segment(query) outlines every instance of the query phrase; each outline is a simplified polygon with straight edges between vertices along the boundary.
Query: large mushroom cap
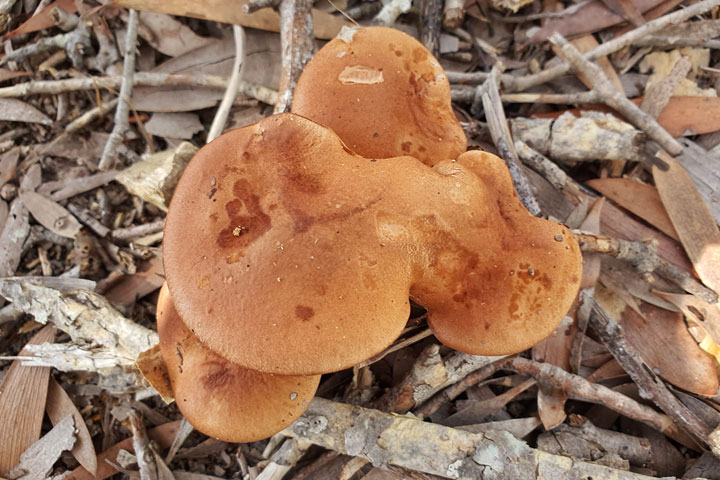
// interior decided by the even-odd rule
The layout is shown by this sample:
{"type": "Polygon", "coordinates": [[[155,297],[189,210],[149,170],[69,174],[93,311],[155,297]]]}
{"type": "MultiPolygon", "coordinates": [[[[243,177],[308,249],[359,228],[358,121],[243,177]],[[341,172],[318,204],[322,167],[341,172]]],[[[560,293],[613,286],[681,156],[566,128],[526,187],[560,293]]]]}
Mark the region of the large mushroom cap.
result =
{"type": "Polygon", "coordinates": [[[328,127],[335,131],[351,150],[367,158],[381,158],[410,155],[429,165],[445,159],[454,159],[466,150],[466,137],[452,110],[449,83],[441,65],[422,44],[403,32],[388,27],[364,27],[346,31],[319,50],[307,65],[300,77],[294,93],[292,111],[328,127]]]}
{"type": "Polygon", "coordinates": [[[515,197],[510,177],[501,159],[476,151],[461,156],[457,162],[443,161],[431,169],[410,156],[376,160],[353,155],[332,131],[294,114],[274,115],[254,125],[227,133],[200,150],[185,170],[169,208],[164,237],[165,272],[176,307],[194,333],[221,356],[252,369],[289,374],[321,373],[342,369],[369,358],[391,343],[402,330],[409,312],[409,296],[428,309],[431,326],[441,339],[457,349],[476,354],[512,353],[526,348],[552,332],[570,306],[579,286],[581,263],[580,251],[570,232],[560,225],[531,216],[515,197]]]}
{"type": "Polygon", "coordinates": [[[207,435],[231,442],[250,442],[268,437],[288,426],[301,415],[313,397],[321,376],[287,376],[267,374],[247,369],[231,363],[203,346],[185,325],[173,305],[165,283],[160,292],[157,310],[157,322],[162,356],[167,366],[171,385],[179,408],[187,420],[197,429],[207,435]]]}

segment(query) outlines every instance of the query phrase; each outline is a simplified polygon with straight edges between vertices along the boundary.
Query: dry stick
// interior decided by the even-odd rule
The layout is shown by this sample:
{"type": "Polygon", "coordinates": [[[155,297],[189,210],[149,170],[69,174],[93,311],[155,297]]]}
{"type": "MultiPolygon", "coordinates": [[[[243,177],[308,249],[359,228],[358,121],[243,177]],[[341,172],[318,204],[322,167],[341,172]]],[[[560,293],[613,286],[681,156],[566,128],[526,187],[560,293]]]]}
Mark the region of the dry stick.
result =
{"type": "MultiPolygon", "coordinates": [[[[72,91],[93,90],[97,88],[116,89],[120,87],[123,80],[123,76],[109,76],[105,77],[88,77],[49,81],[34,81],[18,84],[8,87],[0,88],[0,98],[13,98],[36,94],[58,94],[72,91]]],[[[137,72],[133,78],[133,86],[155,86],[159,87],[174,86],[192,86],[221,89],[226,89],[229,81],[223,77],[213,75],[191,74],[172,74],[160,72],[137,72]]],[[[241,81],[239,87],[240,92],[268,104],[275,104],[277,100],[277,92],[265,87],[241,81]]]]}
{"type": "MultiPolygon", "coordinates": [[[[597,92],[592,91],[564,94],[528,93],[502,94],[501,99],[503,103],[536,103],[559,104],[586,104],[599,103],[601,100],[597,92]]],[[[468,85],[451,85],[451,95],[452,101],[464,103],[472,103],[476,97],[477,87],[473,87],[468,85]]]]}
{"type": "Polygon", "coordinates": [[[161,231],[164,226],[164,219],[160,219],[153,222],[113,230],[111,235],[114,240],[129,240],[161,231]]]}
{"type": "Polygon", "coordinates": [[[282,0],[280,4],[280,23],[282,54],[282,71],[278,99],[273,113],[281,113],[289,111],[291,106],[293,93],[300,75],[305,66],[312,56],[314,51],[312,4],[312,0],[282,0]]]}
{"type": "Polygon", "coordinates": [[[644,274],[656,273],[678,285],[686,291],[697,296],[710,303],[716,303],[718,299],[718,294],[710,288],[706,287],[693,278],[689,273],[664,260],[657,255],[657,244],[655,240],[636,242],[595,234],[573,232],[583,252],[599,253],[612,256],[630,263],[635,269],[644,274]]]}
{"type": "Polygon", "coordinates": [[[229,83],[212,123],[206,141],[208,143],[218,137],[222,132],[231,108],[238,91],[238,87],[240,79],[240,70],[243,60],[244,52],[245,34],[243,28],[238,25],[234,25],[233,30],[235,49],[235,57],[233,65],[233,69],[229,83]]]}
{"type": "Polygon", "coordinates": [[[486,82],[477,89],[475,100],[472,107],[473,114],[477,115],[479,111],[479,106],[481,102],[493,141],[510,172],[516,192],[520,200],[532,215],[541,216],[541,211],[519,161],[507,124],[498,88],[497,79],[501,75],[502,64],[498,61],[493,68],[492,73],[486,82]]]}
{"type": "Polygon", "coordinates": [[[420,36],[421,41],[428,51],[437,57],[439,53],[439,38],[441,22],[442,0],[420,0],[420,10],[421,14],[420,27],[420,36]]]}
{"type": "Polygon", "coordinates": [[[656,141],[666,150],[676,156],[683,152],[683,147],[653,118],[644,112],[616,89],[599,66],[584,58],[580,52],[561,35],[556,32],[549,37],[552,43],[561,47],[565,55],[585,77],[592,84],[592,90],[597,91],[603,103],[616,110],[631,123],[645,132],[651,138],[656,141]]]}
{"type": "Polygon", "coordinates": [[[519,157],[525,165],[540,173],[546,179],[557,189],[566,191],[574,197],[580,199],[580,190],[578,186],[559,166],[549,159],[532,148],[521,140],[515,140],[515,148],[519,157]]]}
{"type": "MultiPolygon", "coordinates": [[[[644,25],[605,43],[584,54],[584,58],[590,61],[609,55],[633,43],[646,35],[657,32],[670,25],[681,23],[697,15],[703,14],[720,5],[720,0],[703,0],[695,4],[648,22],[644,25]]],[[[503,75],[503,86],[509,91],[523,91],[535,86],[543,84],[570,72],[573,65],[569,62],[564,62],[556,66],[535,74],[518,77],[507,76],[507,81],[503,75]]]]}
{"type": "Polygon", "coordinates": [[[123,64],[123,80],[120,88],[119,101],[115,114],[115,124],[111,134],[107,141],[100,161],[98,167],[101,170],[105,170],[113,166],[116,159],[116,151],[117,147],[122,141],[126,131],[129,127],[129,110],[133,87],[133,77],[135,69],[135,56],[138,22],[138,14],[136,10],[130,8],[129,12],[128,25],[125,46],[125,58],[123,64]]]}
{"type": "Polygon", "coordinates": [[[703,444],[707,441],[712,429],[707,425],[691,411],[676,397],[672,393],[663,382],[640,357],[631,345],[627,343],[623,335],[622,327],[603,310],[599,305],[595,302],[590,318],[591,324],[596,332],[618,362],[629,375],[639,388],[641,397],[650,399],[670,417],[676,425],[682,428],[703,444]]]}
{"type": "Polygon", "coordinates": [[[499,369],[505,369],[531,376],[541,383],[564,391],[570,398],[607,407],[629,418],[642,422],[671,437],[677,437],[680,432],[669,416],[665,415],[622,394],[602,385],[589,382],[581,376],[569,373],[561,368],[547,363],[541,363],[521,357],[513,357],[506,360],[499,365],[499,369]]]}

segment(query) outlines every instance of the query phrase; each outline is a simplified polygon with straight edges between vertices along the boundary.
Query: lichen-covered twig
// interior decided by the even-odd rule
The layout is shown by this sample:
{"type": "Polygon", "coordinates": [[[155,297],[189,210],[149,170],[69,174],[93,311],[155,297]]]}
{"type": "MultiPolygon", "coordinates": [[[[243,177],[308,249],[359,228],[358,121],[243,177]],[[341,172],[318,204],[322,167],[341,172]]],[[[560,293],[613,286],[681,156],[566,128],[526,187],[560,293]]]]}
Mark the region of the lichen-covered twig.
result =
{"type": "Polygon", "coordinates": [[[551,42],[561,47],[565,56],[590,83],[593,90],[597,91],[600,98],[605,104],[616,110],[631,123],[645,132],[648,136],[656,141],[671,154],[678,155],[682,153],[683,149],[682,145],[673,138],[655,119],[644,112],[616,89],[600,67],[586,58],[571,44],[563,37],[555,31],[550,38],[551,42]]]}
{"type": "Polygon", "coordinates": [[[112,167],[116,159],[116,151],[117,147],[122,141],[126,131],[129,127],[129,118],[128,118],[133,87],[133,76],[135,73],[135,56],[138,22],[138,14],[136,10],[130,9],[129,13],[125,47],[125,58],[123,64],[123,80],[120,88],[119,101],[115,114],[115,123],[110,136],[108,139],[98,166],[101,171],[112,167]]]}

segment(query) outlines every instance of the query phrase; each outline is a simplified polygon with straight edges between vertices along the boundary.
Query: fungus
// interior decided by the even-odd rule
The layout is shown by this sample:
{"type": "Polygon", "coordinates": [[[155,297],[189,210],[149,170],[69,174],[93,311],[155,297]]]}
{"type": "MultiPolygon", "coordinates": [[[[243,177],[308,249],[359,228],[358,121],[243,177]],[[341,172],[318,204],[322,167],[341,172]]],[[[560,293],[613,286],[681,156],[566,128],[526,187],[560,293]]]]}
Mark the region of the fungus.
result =
{"type": "Polygon", "coordinates": [[[297,115],[282,114],[225,134],[201,149],[186,168],[170,205],[164,235],[164,263],[169,290],[181,317],[206,346],[234,363],[259,371],[292,375],[325,373],[347,368],[381,351],[401,333],[409,314],[409,297],[427,309],[429,324],[436,336],[447,345],[470,354],[498,355],[523,351],[550,334],[570,307],[579,286],[582,260],[576,241],[564,226],[529,215],[515,195],[510,176],[502,160],[488,153],[473,151],[460,155],[456,161],[444,160],[429,168],[410,156],[374,160],[353,154],[333,131],[297,115]]]}
{"type": "Polygon", "coordinates": [[[286,376],[263,373],[247,369],[231,363],[203,346],[185,325],[172,304],[166,283],[162,285],[158,302],[157,319],[161,354],[167,366],[168,374],[178,407],[188,421],[197,429],[207,435],[229,442],[250,442],[268,437],[288,426],[303,412],[314,395],[319,383],[320,376],[286,376]]]}
{"type": "Polygon", "coordinates": [[[457,158],[466,148],[466,137],[452,110],[449,83],[441,65],[421,43],[403,32],[388,27],[369,27],[347,30],[318,51],[306,66],[298,81],[294,94],[292,111],[334,130],[352,151],[367,158],[382,158],[410,155],[431,166],[440,161],[457,158]]]}

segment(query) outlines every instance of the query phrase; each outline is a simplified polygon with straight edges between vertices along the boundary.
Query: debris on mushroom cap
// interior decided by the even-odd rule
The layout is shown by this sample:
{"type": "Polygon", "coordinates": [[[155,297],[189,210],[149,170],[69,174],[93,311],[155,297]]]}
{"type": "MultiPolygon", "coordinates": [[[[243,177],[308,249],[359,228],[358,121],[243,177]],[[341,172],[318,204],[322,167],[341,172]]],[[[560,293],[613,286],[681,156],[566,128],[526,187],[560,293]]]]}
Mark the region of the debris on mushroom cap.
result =
{"type": "Polygon", "coordinates": [[[491,154],[470,152],[430,168],[411,157],[368,159],[352,154],[332,131],[295,114],[274,115],[252,126],[227,133],[200,150],[184,172],[169,208],[164,239],[165,272],[174,303],[190,328],[208,347],[234,362],[253,369],[286,374],[305,374],[335,371],[367,359],[389,345],[402,331],[409,313],[409,296],[428,309],[430,324],[441,340],[471,354],[500,354],[521,351],[551,333],[571,305],[580,282],[581,252],[566,227],[531,216],[516,199],[508,171],[501,160],[491,154]]]}
{"type": "Polygon", "coordinates": [[[197,429],[207,435],[229,442],[251,442],[271,436],[289,425],[302,414],[313,397],[321,376],[287,376],[267,374],[247,369],[231,363],[203,346],[185,325],[173,305],[165,283],[160,292],[157,309],[157,320],[161,352],[167,368],[177,405],[187,420],[197,429]]]}
{"type": "Polygon", "coordinates": [[[429,165],[445,159],[454,159],[466,150],[466,137],[452,110],[449,83],[440,64],[422,44],[403,32],[387,27],[356,28],[354,34],[336,38],[320,49],[306,66],[298,81],[294,94],[292,111],[328,127],[335,131],[352,151],[369,158],[381,158],[410,155],[429,165]]]}

